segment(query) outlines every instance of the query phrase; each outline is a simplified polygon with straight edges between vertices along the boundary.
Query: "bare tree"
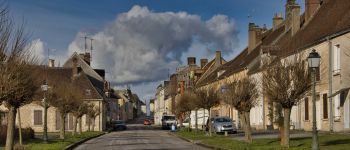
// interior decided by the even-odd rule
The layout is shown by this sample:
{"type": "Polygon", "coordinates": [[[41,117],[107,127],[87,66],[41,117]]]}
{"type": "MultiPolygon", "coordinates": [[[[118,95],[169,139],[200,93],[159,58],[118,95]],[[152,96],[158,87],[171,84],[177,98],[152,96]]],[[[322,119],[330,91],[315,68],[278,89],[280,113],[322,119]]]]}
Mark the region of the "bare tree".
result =
{"type": "Polygon", "coordinates": [[[14,143],[14,134],[15,124],[17,109],[26,104],[31,102],[33,98],[35,92],[37,88],[35,72],[31,71],[31,65],[35,64],[35,60],[32,54],[27,47],[28,36],[25,34],[23,25],[16,29],[12,20],[8,15],[6,8],[0,8],[0,73],[0,103],[4,104],[9,109],[8,120],[7,136],[6,141],[6,145],[5,149],[9,150],[13,149],[14,143]]]}
{"type": "Polygon", "coordinates": [[[256,80],[250,77],[245,77],[232,83],[228,85],[227,86],[223,96],[225,96],[224,101],[228,104],[232,106],[237,110],[238,110],[242,119],[244,125],[245,133],[245,138],[246,142],[251,143],[252,141],[250,121],[250,110],[257,105],[257,101],[258,93],[257,87],[256,80]]]}
{"type": "Polygon", "coordinates": [[[83,102],[82,98],[79,103],[81,104],[78,105],[74,107],[77,107],[72,110],[72,114],[74,115],[74,119],[73,123],[74,123],[73,135],[75,135],[77,131],[78,125],[79,122],[79,133],[80,135],[82,131],[81,126],[82,128],[81,124],[82,122],[80,121],[83,115],[88,113],[88,104],[84,102],[83,102]]]}
{"type": "Polygon", "coordinates": [[[180,98],[178,103],[176,103],[176,106],[175,111],[177,115],[183,117],[183,119],[189,116],[190,120],[189,125],[189,132],[191,129],[191,116],[190,118],[191,111],[195,109],[196,107],[195,102],[197,98],[195,94],[191,91],[186,91],[180,98]]]}
{"type": "Polygon", "coordinates": [[[284,119],[283,123],[284,129],[283,127],[284,133],[282,138],[281,136],[281,145],[284,146],[289,147],[289,141],[290,115],[292,107],[298,103],[304,96],[310,87],[310,83],[309,74],[306,63],[302,58],[302,54],[297,54],[288,59],[280,60],[275,61],[274,63],[267,67],[263,74],[263,86],[265,95],[272,101],[277,103],[281,105],[283,109],[284,119]]]}
{"type": "Polygon", "coordinates": [[[61,123],[60,128],[60,138],[64,140],[65,138],[65,118],[68,113],[69,113],[79,105],[81,104],[80,101],[82,99],[82,95],[80,90],[79,89],[76,85],[74,81],[66,83],[61,83],[56,85],[53,90],[56,93],[57,99],[50,101],[48,101],[49,104],[54,107],[59,111],[60,115],[60,119],[61,123]]]}
{"type": "Polygon", "coordinates": [[[202,108],[208,110],[209,114],[208,120],[209,120],[209,133],[210,137],[212,135],[211,122],[210,124],[211,118],[211,108],[216,106],[220,104],[219,94],[218,94],[216,90],[212,88],[207,88],[209,89],[203,90],[204,89],[196,91],[197,98],[196,105],[198,108],[202,108]]]}
{"type": "Polygon", "coordinates": [[[95,125],[95,120],[98,115],[100,115],[100,111],[99,107],[98,107],[93,104],[89,104],[88,109],[87,115],[89,120],[88,121],[88,131],[94,131],[95,125]],[[91,125],[92,122],[92,129],[90,129],[91,125]]]}

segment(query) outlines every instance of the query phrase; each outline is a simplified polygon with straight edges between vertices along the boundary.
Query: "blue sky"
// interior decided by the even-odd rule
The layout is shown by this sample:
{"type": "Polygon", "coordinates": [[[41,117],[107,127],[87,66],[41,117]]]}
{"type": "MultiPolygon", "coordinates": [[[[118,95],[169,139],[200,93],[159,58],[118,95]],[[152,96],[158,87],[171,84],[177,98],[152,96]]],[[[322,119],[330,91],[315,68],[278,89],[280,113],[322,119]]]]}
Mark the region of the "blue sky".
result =
{"type": "MultiPolygon", "coordinates": [[[[67,52],[71,43],[76,40],[79,32],[94,34],[99,32],[111,24],[117,17],[121,13],[128,12],[133,6],[138,5],[142,7],[146,7],[153,12],[186,12],[192,15],[198,15],[204,21],[208,20],[214,16],[220,14],[227,16],[234,21],[235,27],[238,32],[238,45],[235,45],[231,53],[224,55],[225,59],[230,60],[247,45],[247,30],[248,22],[254,22],[259,25],[265,24],[271,28],[273,13],[283,13],[286,0],[12,0],[9,1],[10,11],[17,22],[25,21],[26,25],[26,29],[32,33],[31,39],[40,39],[44,44],[44,48],[57,49],[52,55],[62,55],[67,52]],[[248,18],[250,14],[252,18],[248,18]]],[[[149,88],[155,88],[161,79],[152,81],[153,83],[142,83],[135,85],[135,89],[139,91],[141,96],[150,95],[150,90],[146,91],[140,89],[149,88]]],[[[204,52],[202,51],[189,51],[183,55],[197,55],[203,57],[211,57],[212,55],[204,52]]],[[[303,8],[304,3],[303,0],[296,0],[303,8]]],[[[188,56],[183,56],[182,59],[183,60],[188,56]]]]}

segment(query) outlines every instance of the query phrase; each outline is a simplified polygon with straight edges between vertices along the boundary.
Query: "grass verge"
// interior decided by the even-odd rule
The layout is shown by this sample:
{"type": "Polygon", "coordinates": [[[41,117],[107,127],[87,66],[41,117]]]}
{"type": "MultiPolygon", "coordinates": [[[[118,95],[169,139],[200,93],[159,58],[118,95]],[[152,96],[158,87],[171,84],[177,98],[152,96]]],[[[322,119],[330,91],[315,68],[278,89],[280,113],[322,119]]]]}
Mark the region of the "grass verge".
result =
{"type": "MultiPolygon", "coordinates": [[[[69,145],[80,141],[81,140],[91,137],[92,137],[103,133],[101,132],[84,132],[80,135],[72,136],[70,133],[66,134],[65,140],[64,141],[60,139],[50,139],[48,144],[44,143],[43,143],[42,139],[35,139],[25,142],[24,145],[25,150],[61,150],[65,148],[65,147],[69,145]]],[[[4,149],[4,147],[0,147],[0,150],[4,149]]]]}
{"type": "MultiPolygon", "coordinates": [[[[177,136],[195,141],[199,142],[203,144],[220,148],[228,149],[241,150],[281,150],[287,149],[290,150],[307,150],[311,149],[311,145],[312,139],[310,138],[294,138],[290,140],[290,148],[284,148],[280,146],[280,139],[259,139],[253,140],[253,144],[244,143],[246,142],[236,140],[231,137],[227,137],[220,135],[213,135],[212,137],[206,136],[204,132],[196,132],[180,131],[176,133],[177,136]]],[[[320,149],[325,150],[341,150],[350,149],[350,135],[330,134],[332,135],[320,135],[319,138],[320,145],[320,149]]]]}

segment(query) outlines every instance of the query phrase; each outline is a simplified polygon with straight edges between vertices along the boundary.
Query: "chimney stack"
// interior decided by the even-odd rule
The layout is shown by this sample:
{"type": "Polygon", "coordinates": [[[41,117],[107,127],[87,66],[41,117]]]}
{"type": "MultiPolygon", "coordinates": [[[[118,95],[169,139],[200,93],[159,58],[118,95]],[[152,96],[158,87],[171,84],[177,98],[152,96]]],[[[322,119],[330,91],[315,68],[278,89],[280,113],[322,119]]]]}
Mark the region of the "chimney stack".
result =
{"type": "Polygon", "coordinates": [[[277,14],[277,12],[274,16],[273,21],[273,30],[275,30],[283,23],[283,19],[282,14],[277,14]]]}
{"type": "Polygon", "coordinates": [[[85,62],[89,65],[90,65],[91,61],[91,57],[90,53],[86,52],[84,55],[84,58],[83,58],[85,62]]]}
{"type": "Polygon", "coordinates": [[[194,65],[196,65],[196,58],[194,57],[190,57],[186,58],[188,59],[188,64],[189,66],[194,65]]]}
{"type": "Polygon", "coordinates": [[[305,0],[305,20],[306,22],[309,21],[309,20],[314,14],[318,9],[320,7],[321,1],[319,0],[305,0]]]}
{"type": "Polygon", "coordinates": [[[300,28],[300,6],[294,1],[296,0],[287,0],[286,9],[286,30],[287,32],[290,28],[291,29],[292,37],[300,28]]]}
{"type": "Polygon", "coordinates": [[[53,59],[49,59],[48,66],[49,67],[55,67],[55,60],[53,59]]]}
{"type": "Polygon", "coordinates": [[[208,63],[208,59],[202,59],[200,60],[201,66],[201,68],[205,68],[203,67],[208,63]]]}
{"type": "Polygon", "coordinates": [[[257,45],[260,41],[262,37],[262,33],[265,31],[261,28],[258,28],[260,27],[254,24],[256,23],[249,23],[248,40],[248,53],[249,53],[255,48],[256,48],[257,45]]]}
{"type": "Polygon", "coordinates": [[[78,62],[77,58],[74,57],[72,60],[73,61],[72,66],[72,78],[74,79],[79,75],[80,69],[78,66],[78,62]]]}
{"type": "Polygon", "coordinates": [[[221,51],[216,51],[215,64],[216,67],[219,67],[220,66],[222,62],[221,63],[221,59],[222,55],[221,57],[221,51]]]}

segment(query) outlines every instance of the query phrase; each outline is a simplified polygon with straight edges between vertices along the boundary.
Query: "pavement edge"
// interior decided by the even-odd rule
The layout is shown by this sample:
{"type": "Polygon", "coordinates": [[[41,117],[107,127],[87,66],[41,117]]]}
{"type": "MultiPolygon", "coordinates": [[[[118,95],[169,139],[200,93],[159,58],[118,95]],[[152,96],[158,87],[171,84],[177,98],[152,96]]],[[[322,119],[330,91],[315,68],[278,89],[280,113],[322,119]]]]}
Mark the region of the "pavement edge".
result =
{"type": "Polygon", "coordinates": [[[217,150],[230,150],[228,149],[222,148],[209,145],[201,143],[202,142],[197,142],[193,140],[187,139],[179,136],[172,132],[168,132],[169,135],[174,136],[187,142],[189,142],[203,147],[212,149],[217,150]]]}
{"type": "Polygon", "coordinates": [[[87,138],[81,140],[75,143],[71,144],[64,148],[64,150],[72,150],[81,144],[85,142],[94,138],[96,138],[106,134],[110,132],[104,132],[102,133],[97,135],[87,138]]]}

